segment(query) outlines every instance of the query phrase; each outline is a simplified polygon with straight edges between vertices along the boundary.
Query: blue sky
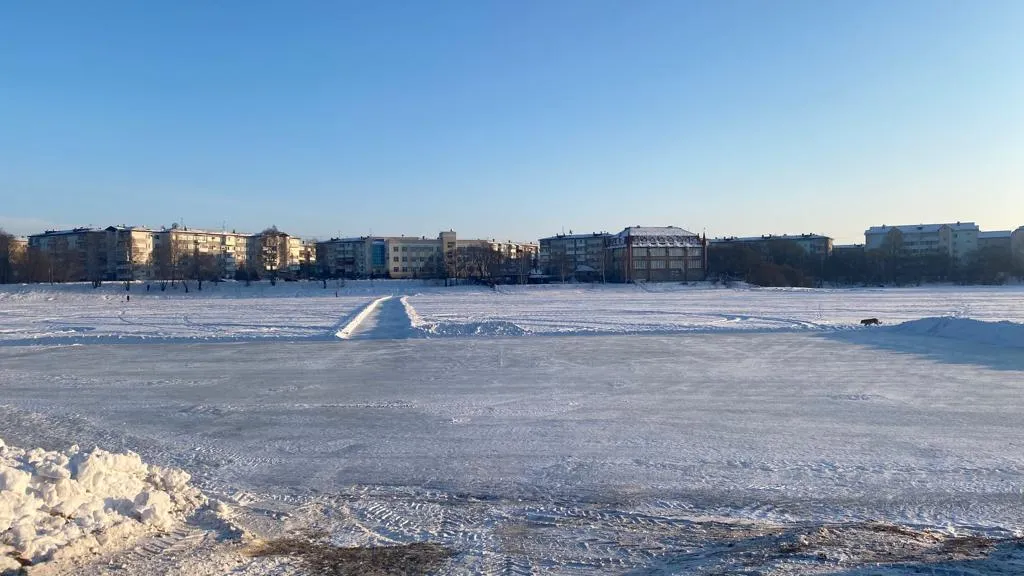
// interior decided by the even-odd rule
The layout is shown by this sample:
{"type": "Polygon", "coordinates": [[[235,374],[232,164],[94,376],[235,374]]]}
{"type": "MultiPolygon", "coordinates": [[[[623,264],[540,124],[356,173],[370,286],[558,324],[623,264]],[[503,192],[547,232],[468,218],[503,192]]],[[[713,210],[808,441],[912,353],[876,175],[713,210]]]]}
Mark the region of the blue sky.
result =
{"type": "Polygon", "coordinates": [[[533,239],[561,231],[616,230],[628,225],[676,225],[714,236],[815,232],[857,242],[868,225],[973,220],[986,229],[1017,228],[1024,218],[1024,1],[1001,1],[735,1],[635,0],[268,2],[241,1],[83,2],[7,2],[0,11],[0,226],[21,234],[52,226],[127,224],[164,225],[183,219],[187,226],[255,230],[274,224],[289,232],[312,236],[379,234],[431,235],[453,227],[461,236],[533,239]]]}

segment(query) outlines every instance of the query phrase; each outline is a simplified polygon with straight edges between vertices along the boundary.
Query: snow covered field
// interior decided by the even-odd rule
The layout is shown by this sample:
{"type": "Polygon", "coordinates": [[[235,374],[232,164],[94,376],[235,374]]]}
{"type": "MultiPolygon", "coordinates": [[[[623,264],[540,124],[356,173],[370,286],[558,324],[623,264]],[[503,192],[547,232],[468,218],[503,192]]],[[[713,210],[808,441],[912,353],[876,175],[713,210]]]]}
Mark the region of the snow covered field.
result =
{"type": "MultiPolygon", "coordinates": [[[[888,324],[930,317],[956,316],[980,320],[1024,322],[1024,287],[813,290],[797,289],[725,289],[699,285],[655,284],[647,286],[501,286],[497,291],[470,286],[449,288],[409,281],[350,281],[340,288],[332,281],[325,290],[320,283],[258,283],[248,287],[238,283],[206,284],[203,291],[175,289],[147,291],[138,284],[127,294],[120,283],[108,283],[95,291],[88,285],[0,287],[0,344],[19,344],[172,341],[245,341],[262,339],[331,340],[367,306],[380,297],[395,296],[384,313],[398,312],[398,321],[414,325],[411,333],[406,325],[394,327],[399,337],[612,334],[748,331],[837,330],[857,326],[860,319],[876,316],[888,324]]],[[[379,332],[373,337],[393,335],[379,332]]]]}
{"type": "MultiPolygon", "coordinates": [[[[114,285],[15,288],[0,292],[0,438],[14,446],[63,451],[73,444],[139,454],[147,464],[182,469],[208,498],[224,503],[233,522],[264,539],[319,530],[333,545],[360,546],[434,542],[454,551],[439,570],[451,574],[678,574],[750,571],[767,574],[901,574],[913,569],[944,574],[1024,572],[1020,538],[1024,529],[1024,335],[1024,291],[1019,288],[936,288],[809,291],[662,286],[475,288],[351,282],[342,288],[290,283],[275,287],[226,285],[186,295],[133,291],[130,303],[114,285]],[[889,327],[862,329],[858,320],[877,316],[889,327]]],[[[299,559],[245,555],[246,544],[206,521],[191,520],[117,553],[97,553],[92,567],[74,573],[299,573],[299,559]]]]}

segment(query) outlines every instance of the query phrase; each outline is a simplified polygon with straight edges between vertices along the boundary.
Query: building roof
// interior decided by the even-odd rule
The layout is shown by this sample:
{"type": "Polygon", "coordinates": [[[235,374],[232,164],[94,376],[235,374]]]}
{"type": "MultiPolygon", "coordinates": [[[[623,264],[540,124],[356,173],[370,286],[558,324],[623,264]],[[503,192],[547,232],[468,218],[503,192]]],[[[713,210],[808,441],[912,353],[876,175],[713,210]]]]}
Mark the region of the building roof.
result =
{"type": "Polygon", "coordinates": [[[716,238],[709,241],[713,243],[744,242],[757,242],[775,240],[791,240],[795,241],[802,240],[829,240],[832,238],[822,235],[807,233],[809,234],[790,235],[786,234],[780,235],[768,235],[748,237],[732,237],[716,238]]]}
{"type": "Polygon", "coordinates": [[[621,236],[678,236],[695,237],[699,235],[688,231],[674,226],[658,227],[647,227],[635,226],[626,228],[618,234],[621,236]]]}
{"type": "Polygon", "coordinates": [[[541,238],[539,241],[565,239],[580,239],[593,238],[608,237],[612,235],[607,232],[592,232],[594,233],[580,234],[558,234],[549,237],[541,238]]]}
{"type": "Polygon", "coordinates": [[[943,227],[948,227],[955,231],[976,231],[980,228],[974,222],[958,222],[954,223],[925,224],[911,225],[886,226],[886,225],[870,227],[865,233],[869,235],[874,234],[888,234],[891,230],[896,229],[905,234],[926,233],[933,233],[937,232],[943,227]]]}
{"type": "Polygon", "coordinates": [[[115,226],[108,226],[103,230],[110,231],[129,231],[152,232],[157,231],[148,227],[140,226],[114,225],[115,226]]]}
{"type": "Polygon", "coordinates": [[[636,247],[654,247],[675,246],[686,247],[700,245],[700,237],[696,234],[675,226],[661,227],[643,227],[638,226],[626,228],[615,236],[613,242],[613,247],[621,247],[627,244],[636,247]]]}
{"type": "Polygon", "coordinates": [[[1004,231],[979,231],[978,235],[978,239],[1009,239],[1012,235],[1012,231],[1006,230],[1004,231]]]}
{"type": "Polygon", "coordinates": [[[29,237],[53,236],[62,235],[79,234],[89,232],[100,232],[104,230],[90,227],[81,227],[79,228],[60,230],[47,230],[42,233],[30,235],[29,237]]]}

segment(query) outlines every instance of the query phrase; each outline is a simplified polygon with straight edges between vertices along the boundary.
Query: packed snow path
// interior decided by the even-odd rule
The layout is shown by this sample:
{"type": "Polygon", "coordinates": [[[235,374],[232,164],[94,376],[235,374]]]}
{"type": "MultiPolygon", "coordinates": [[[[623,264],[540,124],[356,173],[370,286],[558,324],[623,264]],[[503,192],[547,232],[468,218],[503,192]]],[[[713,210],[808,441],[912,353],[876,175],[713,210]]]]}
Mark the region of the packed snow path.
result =
{"type": "Polygon", "coordinates": [[[344,328],[338,332],[338,338],[363,340],[370,339],[403,339],[415,337],[419,335],[413,326],[404,297],[400,299],[392,296],[385,296],[370,303],[344,328]]]}

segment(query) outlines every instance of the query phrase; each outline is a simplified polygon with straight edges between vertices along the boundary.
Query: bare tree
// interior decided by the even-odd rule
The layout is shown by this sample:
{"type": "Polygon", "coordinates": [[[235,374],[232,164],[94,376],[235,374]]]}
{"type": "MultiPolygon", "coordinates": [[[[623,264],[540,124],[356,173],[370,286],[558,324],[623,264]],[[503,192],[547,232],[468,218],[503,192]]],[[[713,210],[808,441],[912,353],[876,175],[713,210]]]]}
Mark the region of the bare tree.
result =
{"type": "Polygon", "coordinates": [[[271,284],[275,285],[282,267],[287,266],[288,240],[288,235],[279,231],[276,226],[271,226],[259,234],[259,248],[258,257],[260,270],[265,272],[269,275],[271,284]]]}
{"type": "Polygon", "coordinates": [[[15,240],[13,235],[9,234],[0,227],[0,284],[7,284],[13,282],[15,278],[15,271],[17,255],[14,249],[15,240]]]}

